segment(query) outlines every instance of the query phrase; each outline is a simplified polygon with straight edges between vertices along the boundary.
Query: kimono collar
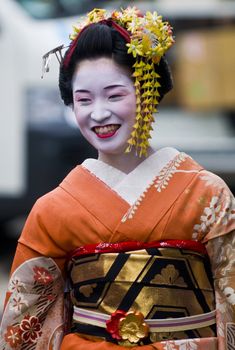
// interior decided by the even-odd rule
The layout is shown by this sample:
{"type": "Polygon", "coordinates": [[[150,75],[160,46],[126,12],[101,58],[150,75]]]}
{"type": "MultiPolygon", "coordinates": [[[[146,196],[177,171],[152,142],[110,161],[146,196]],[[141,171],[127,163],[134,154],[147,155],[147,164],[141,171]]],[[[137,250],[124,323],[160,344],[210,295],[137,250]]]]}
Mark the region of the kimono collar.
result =
{"type": "Polygon", "coordinates": [[[137,199],[151,183],[154,178],[156,177],[166,164],[176,156],[180,152],[175,149],[170,147],[166,147],[157,151],[153,154],[147,158],[142,161],[134,170],[127,174],[116,168],[96,159],[88,159],[83,162],[82,166],[88,170],[113,190],[121,197],[131,205],[137,200],[137,199]]]}

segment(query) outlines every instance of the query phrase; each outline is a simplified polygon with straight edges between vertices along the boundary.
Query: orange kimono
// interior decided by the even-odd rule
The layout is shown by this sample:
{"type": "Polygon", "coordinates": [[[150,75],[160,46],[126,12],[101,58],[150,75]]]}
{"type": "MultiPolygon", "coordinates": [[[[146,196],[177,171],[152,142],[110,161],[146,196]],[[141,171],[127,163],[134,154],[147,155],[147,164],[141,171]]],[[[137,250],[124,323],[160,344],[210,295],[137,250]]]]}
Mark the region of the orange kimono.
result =
{"type": "Polygon", "coordinates": [[[205,170],[186,154],[168,148],[159,151],[145,160],[130,174],[125,174],[97,160],[89,160],[74,169],[56,189],[39,199],[34,206],[27,220],[19,241],[11,272],[4,314],[2,320],[0,346],[0,350],[25,349],[99,350],[114,349],[127,349],[122,345],[117,345],[104,340],[72,333],[64,334],[64,324],[66,319],[64,301],[67,285],[67,263],[68,253],[79,247],[91,244],[125,242],[129,241],[148,242],[171,240],[191,240],[204,243],[210,259],[214,282],[216,306],[216,320],[217,336],[188,339],[177,339],[171,338],[154,342],[150,345],[133,346],[133,349],[186,350],[230,350],[235,349],[235,204],[233,196],[226,185],[219,177],[205,170]]]}

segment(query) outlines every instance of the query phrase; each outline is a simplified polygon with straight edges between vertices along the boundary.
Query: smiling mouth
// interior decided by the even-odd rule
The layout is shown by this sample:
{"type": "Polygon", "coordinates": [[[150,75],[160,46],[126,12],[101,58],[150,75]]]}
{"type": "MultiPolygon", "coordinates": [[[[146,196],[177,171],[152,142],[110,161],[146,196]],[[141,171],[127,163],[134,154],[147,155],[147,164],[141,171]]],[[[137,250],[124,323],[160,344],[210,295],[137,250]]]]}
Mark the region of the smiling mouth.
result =
{"type": "Polygon", "coordinates": [[[122,125],[116,124],[111,124],[113,125],[97,126],[93,127],[92,129],[99,138],[105,138],[112,137],[120,127],[122,125]]]}

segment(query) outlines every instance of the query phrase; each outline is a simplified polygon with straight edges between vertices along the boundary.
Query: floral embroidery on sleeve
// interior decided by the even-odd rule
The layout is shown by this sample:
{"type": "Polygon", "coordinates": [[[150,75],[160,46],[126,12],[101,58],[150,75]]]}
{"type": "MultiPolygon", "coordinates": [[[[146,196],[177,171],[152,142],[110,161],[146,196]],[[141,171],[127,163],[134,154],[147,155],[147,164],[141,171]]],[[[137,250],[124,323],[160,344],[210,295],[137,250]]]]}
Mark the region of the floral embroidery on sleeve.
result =
{"type": "Polygon", "coordinates": [[[225,232],[225,233],[230,230],[226,227],[232,224],[232,227],[235,227],[235,200],[230,192],[225,193],[221,192],[219,196],[213,195],[211,198],[209,205],[204,207],[203,213],[200,217],[199,223],[195,224],[193,228],[193,232],[192,239],[197,240],[202,240],[208,233],[212,234],[213,233],[215,237],[221,235],[225,232]]]}
{"type": "Polygon", "coordinates": [[[235,334],[230,331],[235,328],[235,231],[234,231],[223,236],[209,240],[207,244],[207,250],[210,257],[213,274],[214,278],[217,314],[217,334],[220,339],[220,344],[223,344],[224,348],[230,350],[234,349],[233,344],[235,344],[235,334]]]}
{"type": "Polygon", "coordinates": [[[199,344],[197,343],[201,341],[197,339],[196,339],[192,339],[188,340],[182,340],[170,341],[162,342],[164,350],[196,350],[203,349],[200,347],[199,349],[199,344]]]}
{"type": "Polygon", "coordinates": [[[40,284],[46,285],[51,283],[53,279],[52,275],[51,274],[48,270],[43,267],[36,266],[33,268],[34,274],[34,280],[40,284]]]}
{"type": "Polygon", "coordinates": [[[42,350],[46,349],[45,344],[49,344],[49,340],[52,336],[54,331],[63,323],[62,305],[60,301],[63,296],[63,282],[60,271],[52,259],[43,257],[39,257],[27,261],[20,266],[13,274],[9,283],[9,291],[11,294],[4,313],[1,326],[1,332],[0,349],[8,350],[15,349],[33,350],[34,349],[42,350]],[[47,314],[50,309],[50,322],[46,322],[47,314]],[[56,309],[54,317],[53,315],[53,305],[56,309]],[[57,312],[60,308],[60,313],[57,312]]]}
{"type": "Polygon", "coordinates": [[[221,206],[220,198],[216,196],[213,196],[208,207],[205,207],[203,213],[200,218],[200,224],[196,224],[194,227],[194,232],[192,238],[195,240],[201,239],[205,233],[207,233],[212,226],[219,217],[222,204],[221,206]]]}

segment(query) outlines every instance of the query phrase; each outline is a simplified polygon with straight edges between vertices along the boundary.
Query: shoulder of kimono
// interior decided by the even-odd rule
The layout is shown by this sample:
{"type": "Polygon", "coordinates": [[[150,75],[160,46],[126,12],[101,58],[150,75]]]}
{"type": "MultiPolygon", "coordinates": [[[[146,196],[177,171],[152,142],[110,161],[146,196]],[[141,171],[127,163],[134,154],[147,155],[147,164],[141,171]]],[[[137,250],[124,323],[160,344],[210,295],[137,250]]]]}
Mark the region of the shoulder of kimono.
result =
{"type": "Polygon", "coordinates": [[[224,193],[230,196],[231,197],[233,197],[233,195],[228,185],[221,177],[214,173],[210,171],[206,170],[203,169],[199,174],[198,177],[198,179],[202,185],[206,188],[208,192],[212,192],[224,193]]]}
{"type": "Polygon", "coordinates": [[[76,201],[76,205],[73,197],[59,186],[58,187],[39,198],[35,203],[27,219],[21,235],[19,241],[30,248],[42,254],[56,257],[65,255],[67,252],[65,241],[71,232],[71,226],[74,217],[77,217],[78,212],[81,208],[76,201]]]}

